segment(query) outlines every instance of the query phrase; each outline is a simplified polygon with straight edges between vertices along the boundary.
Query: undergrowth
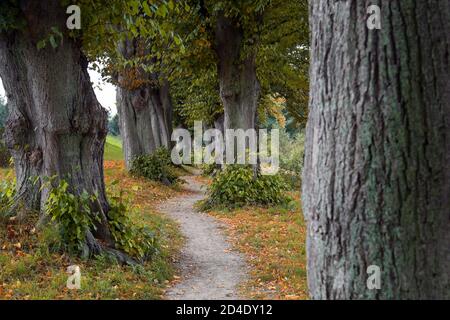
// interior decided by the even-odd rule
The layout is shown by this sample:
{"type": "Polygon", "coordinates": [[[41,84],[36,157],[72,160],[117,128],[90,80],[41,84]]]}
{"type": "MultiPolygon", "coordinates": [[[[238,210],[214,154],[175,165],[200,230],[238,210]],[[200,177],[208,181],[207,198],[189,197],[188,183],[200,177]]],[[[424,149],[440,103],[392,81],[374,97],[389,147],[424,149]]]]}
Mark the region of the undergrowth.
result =
{"type": "Polygon", "coordinates": [[[0,218],[5,217],[9,214],[9,209],[11,206],[13,202],[14,197],[16,193],[15,188],[15,182],[14,177],[13,179],[10,173],[9,173],[4,180],[0,182],[0,218]]]}
{"type": "Polygon", "coordinates": [[[202,210],[210,210],[214,208],[237,208],[252,205],[260,206],[277,205],[288,205],[292,200],[286,193],[286,189],[284,181],[278,175],[267,175],[255,174],[252,167],[241,165],[228,166],[214,177],[211,184],[208,188],[207,198],[199,204],[202,210]]]}
{"type": "MultiPolygon", "coordinates": [[[[165,244],[159,254],[153,256],[151,260],[139,265],[119,265],[107,255],[99,255],[87,261],[76,256],[62,253],[60,231],[52,224],[37,232],[34,227],[39,217],[31,215],[27,220],[20,223],[14,220],[0,222],[0,299],[161,299],[164,288],[173,275],[173,270],[171,264],[171,252],[165,244]],[[69,275],[66,268],[72,265],[79,266],[81,273],[81,288],[77,290],[69,290],[66,285],[69,275]]],[[[167,226],[168,222],[163,217],[155,215],[148,220],[159,233],[172,233],[176,230],[167,226]]]]}
{"type": "Polygon", "coordinates": [[[139,156],[133,159],[130,172],[133,176],[142,177],[150,180],[155,181],[161,182],[167,185],[171,185],[176,184],[180,181],[171,160],[170,152],[165,148],[159,148],[153,153],[149,155],[145,155],[139,156]]]}
{"type": "MultiPolygon", "coordinates": [[[[61,224],[56,222],[46,224],[44,228],[35,229],[39,216],[35,213],[30,213],[25,220],[18,220],[13,217],[3,217],[0,221],[0,299],[161,299],[165,287],[173,277],[172,261],[177,253],[182,242],[177,226],[169,219],[153,210],[155,199],[167,197],[166,187],[136,179],[127,175],[122,163],[114,162],[114,166],[105,170],[106,179],[112,210],[111,214],[119,226],[111,227],[120,234],[129,234],[138,231],[139,236],[133,239],[138,242],[142,243],[140,236],[147,236],[141,230],[152,230],[152,249],[157,248],[157,252],[147,260],[138,265],[119,265],[107,255],[99,255],[88,260],[83,259],[78,255],[68,254],[66,244],[62,239],[61,224]],[[65,286],[68,279],[67,268],[72,265],[79,266],[81,273],[81,288],[77,290],[70,290],[65,286]],[[121,193],[123,189],[127,189],[127,194],[121,193]],[[139,188],[131,187],[139,183],[139,188]],[[133,228],[129,228],[131,220],[133,228]],[[153,241],[157,239],[155,247],[153,241]],[[147,190],[144,194],[141,189],[147,190]]],[[[1,190],[12,190],[12,179],[6,170],[0,170],[0,178],[10,186],[1,190]]],[[[127,251],[132,255],[141,256],[143,251],[132,253],[136,247],[126,242],[120,244],[122,250],[127,251]]],[[[81,204],[71,207],[87,213],[81,204]]],[[[60,197],[61,190],[55,192],[55,199],[60,197]]],[[[86,202],[90,202],[92,198],[84,196],[86,202]]],[[[10,198],[3,192],[2,197],[10,198]]],[[[69,220],[65,223],[78,223],[69,220]]]]}
{"type": "MultiPolygon", "coordinates": [[[[60,231],[62,246],[65,250],[71,254],[80,254],[86,258],[86,233],[90,230],[96,229],[96,223],[100,223],[99,213],[91,211],[93,207],[101,207],[95,195],[90,195],[85,191],[78,195],[71,193],[69,189],[69,184],[62,179],[57,186],[52,188],[45,206],[45,213],[50,216],[52,221],[55,221],[60,231]]],[[[110,207],[107,215],[109,227],[117,249],[122,250],[130,256],[141,262],[149,257],[157,251],[156,246],[156,240],[154,234],[148,227],[136,225],[131,221],[129,211],[129,203],[127,203],[123,191],[115,191],[109,194],[109,201],[110,207]]],[[[118,181],[113,181],[112,186],[118,185],[118,181]]]]}

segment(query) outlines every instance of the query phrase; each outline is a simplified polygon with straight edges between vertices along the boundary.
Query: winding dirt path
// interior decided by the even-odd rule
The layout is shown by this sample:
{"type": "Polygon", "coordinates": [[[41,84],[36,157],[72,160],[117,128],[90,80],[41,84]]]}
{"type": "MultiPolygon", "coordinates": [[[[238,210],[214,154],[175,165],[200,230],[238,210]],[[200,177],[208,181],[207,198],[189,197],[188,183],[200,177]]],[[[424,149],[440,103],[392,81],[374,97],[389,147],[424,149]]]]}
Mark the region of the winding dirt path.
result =
{"type": "Polygon", "coordinates": [[[223,232],[224,226],[215,218],[199,212],[194,209],[194,204],[205,196],[201,188],[203,186],[192,176],[182,177],[188,183],[183,186],[188,191],[185,195],[171,199],[158,207],[159,211],[166,214],[180,224],[181,231],[186,239],[186,244],[182,250],[178,266],[181,273],[181,280],[166,291],[166,298],[170,300],[202,300],[239,299],[238,286],[247,277],[246,272],[247,267],[242,256],[232,250],[223,232]]]}

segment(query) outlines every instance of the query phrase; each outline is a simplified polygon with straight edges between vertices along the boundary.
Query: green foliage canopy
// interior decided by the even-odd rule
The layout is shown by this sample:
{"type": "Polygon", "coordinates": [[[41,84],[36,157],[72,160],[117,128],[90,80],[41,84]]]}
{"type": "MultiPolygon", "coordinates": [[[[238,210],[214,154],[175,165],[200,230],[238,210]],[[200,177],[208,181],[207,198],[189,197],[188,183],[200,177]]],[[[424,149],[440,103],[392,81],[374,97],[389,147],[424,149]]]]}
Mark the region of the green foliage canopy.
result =
{"type": "Polygon", "coordinates": [[[306,122],[309,85],[307,76],[309,65],[309,44],[308,5],[307,1],[264,0],[260,1],[196,1],[192,0],[188,3],[191,9],[185,16],[174,16],[172,22],[173,29],[182,39],[185,50],[165,53],[163,63],[175,88],[176,106],[188,127],[196,120],[202,120],[209,124],[224,110],[219,95],[219,85],[217,68],[218,60],[215,44],[215,26],[218,16],[223,14],[237,21],[243,30],[244,41],[241,50],[242,58],[256,49],[257,55],[257,71],[262,90],[262,98],[259,110],[261,122],[265,122],[275,105],[267,102],[279,99],[283,102],[281,113],[285,109],[285,115],[298,126],[306,122]]]}

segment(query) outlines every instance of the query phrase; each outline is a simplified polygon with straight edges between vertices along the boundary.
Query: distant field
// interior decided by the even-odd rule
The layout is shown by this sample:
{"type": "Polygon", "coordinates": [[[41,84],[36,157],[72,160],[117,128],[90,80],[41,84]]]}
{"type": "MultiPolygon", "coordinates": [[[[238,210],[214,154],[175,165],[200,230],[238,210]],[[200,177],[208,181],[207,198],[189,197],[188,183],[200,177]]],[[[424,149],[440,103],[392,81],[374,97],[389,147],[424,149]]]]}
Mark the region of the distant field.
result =
{"type": "Polygon", "coordinates": [[[123,160],[122,143],[122,141],[117,137],[108,135],[107,138],[105,146],[105,150],[104,159],[107,160],[123,160]]]}

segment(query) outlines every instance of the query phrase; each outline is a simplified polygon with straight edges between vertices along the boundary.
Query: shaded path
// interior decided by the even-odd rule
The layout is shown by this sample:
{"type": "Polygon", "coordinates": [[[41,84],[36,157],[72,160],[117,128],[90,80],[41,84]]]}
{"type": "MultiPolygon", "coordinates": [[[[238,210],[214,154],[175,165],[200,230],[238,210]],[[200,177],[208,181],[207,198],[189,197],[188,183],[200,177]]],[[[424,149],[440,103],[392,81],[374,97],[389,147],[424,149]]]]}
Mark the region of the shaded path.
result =
{"type": "Polygon", "coordinates": [[[188,183],[183,186],[189,192],[180,197],[172,198],[157,208],[179,223],[182,233],[186,239],[186,243],[182,250],[178,266],[181,273],[181,280],[166,291],[166,298],[172,300],[186,299],[199,300],[239,299],[238,287],[241,282],[246,279],[246,266],[243,258],[238,253],[231,251],[231,247],[222,231],[223,227],[219,221],[212,217],[194,210],[194,204],[203,198],[204,194],[201,189],[201,184],[192,176],[182,178],[188,183]]]}

